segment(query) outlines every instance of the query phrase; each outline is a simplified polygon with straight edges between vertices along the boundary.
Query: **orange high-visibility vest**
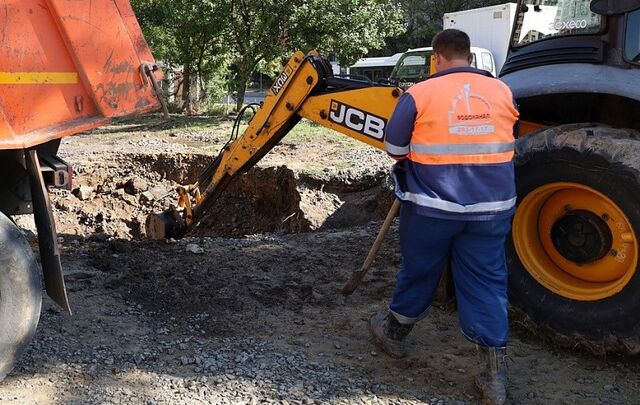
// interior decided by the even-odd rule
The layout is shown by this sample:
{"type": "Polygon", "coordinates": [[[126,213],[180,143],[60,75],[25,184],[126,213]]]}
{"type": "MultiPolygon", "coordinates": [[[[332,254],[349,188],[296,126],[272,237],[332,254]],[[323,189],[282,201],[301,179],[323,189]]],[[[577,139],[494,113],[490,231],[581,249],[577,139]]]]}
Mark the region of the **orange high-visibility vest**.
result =
{"type": "Polygon", "coordinates": [[[511,91],[505,84],[494,78],[467,72],[460,72],[430,79],[412,86],[408,91],[415,101],[417,113],[410,145],[408,157],[413,162],[431,165],[454,164],[488,164],[505,163],[512,160],[514,153],[514,144],[513,127],[519,115],[514,105],[511,91]]]}

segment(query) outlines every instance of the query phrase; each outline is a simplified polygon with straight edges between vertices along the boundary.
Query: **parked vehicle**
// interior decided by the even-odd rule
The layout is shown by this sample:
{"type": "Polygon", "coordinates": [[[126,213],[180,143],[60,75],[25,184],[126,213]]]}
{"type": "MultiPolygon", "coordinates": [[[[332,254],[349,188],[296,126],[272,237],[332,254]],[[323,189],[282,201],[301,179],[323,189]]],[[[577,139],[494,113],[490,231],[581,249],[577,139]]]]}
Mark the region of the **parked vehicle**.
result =
{"type": "Polygon", "coordinates": [[[391,56],[362,58],[355,64],[349,67],[349,76],[353,78],[366,78],[373,81],[387,80],[391,76],[392,72],[395,67],[397,62],[404,53],[397,53],[391,56]]]}
{"type": "Polygon", "coordinates": [[[111,118],[159,110],[157,68],[128,0],[103,0],[98,2],[21,0],[3,3],[3,42],[0,48],[0,381],[10,371],[34,335],[41,311],[42,279],[47,293],[64,311],[71,312],[65,287],[55,226],[47,187],[71,188],[73,169],[56,155],[62,138],[106,124],[111,118]],[[38,233],[39,251],[42,273],[26,239],[10,217],[22,214],[33,214],[38,233]]]}
{"type": "Polygon", "coordinates": [[[446,29],[452,28],[461,30],[468,34],[473,45],[490,50],[495,60],[495,71],[499,73],[506,59],[509,46],[509,41],[516,13],[516,3],[506,3],[498,5],[467,10],[448,13],[443,16],[443,27],[446,29]]]}
{"type": "MultiPolygon", "coordinates": [[[[400,87],[405,89],[418,82],[425,80],[429,75],[433,73],[431,67],[431,58],[434,50],[430,47],[409,49],[398,60],[389,78],[390,82],[400,87]]],[[[493,56],[489,50],[476,47],[471,48],[473,58],[471,66],[486,70],[495,76],[497,72],[493,56]]]]}
{"type": "Polygon", "coordinates": [[[640,352],[640,242],[640,85],[640,0],[617,1],[549,0],[543,3],[521,0],[506,62],[499,77],[511,87],[521,113],[521,134],[516,143],[515,163],[518,206],[513,223],[512,235],[507,241],[511,304],[520,308],[537,324],[565,335],[600,344],[601,350],[640,352]]]}

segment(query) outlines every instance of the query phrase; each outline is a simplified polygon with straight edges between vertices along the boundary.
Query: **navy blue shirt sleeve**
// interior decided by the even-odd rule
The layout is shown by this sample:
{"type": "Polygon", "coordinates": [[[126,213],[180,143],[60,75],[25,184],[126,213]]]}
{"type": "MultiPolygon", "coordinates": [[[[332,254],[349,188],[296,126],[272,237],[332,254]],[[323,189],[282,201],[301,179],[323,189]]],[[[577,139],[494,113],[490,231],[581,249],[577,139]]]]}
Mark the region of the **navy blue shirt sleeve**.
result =
{"type": "Polygon", "coordinates": [[[385,149],[390,156],[396,159],[401,159],[406,157],[410,150],[410,142],[417,113],[415,102],[412,96],[408,93],[404,93],[400,98],[388,123],[385,130],[385,149]]]}
{"type": "MultiPolygon", "coordinates": [[[[513,134],[514,138],[518,138],[520,134],[520,120],[518,119],[515,123],[513,129],[513,134]]],[[[516,101],[514,97],[513,102],[513,104],[517,112],[518,111],[519,111],[517,102],[516,101]]]]}

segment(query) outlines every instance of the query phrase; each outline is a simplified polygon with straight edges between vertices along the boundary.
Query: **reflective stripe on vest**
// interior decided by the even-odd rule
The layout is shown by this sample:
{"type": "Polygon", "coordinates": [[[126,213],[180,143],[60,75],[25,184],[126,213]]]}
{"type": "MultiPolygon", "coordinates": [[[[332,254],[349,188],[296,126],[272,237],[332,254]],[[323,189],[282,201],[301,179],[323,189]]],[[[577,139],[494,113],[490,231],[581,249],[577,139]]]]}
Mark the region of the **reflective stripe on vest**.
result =
{"type": "Polygon", "coordinates": [[[408,158],[415,162],[425,164],[486,164],[505,163],[512,160],[514,143],[513,128],[519,114],[514,106],[511,92],[505,84],[495,79],[474,73],[460,72],[442,76],[419,83],[407,90],[414,99],[418,111],[411,140],[411,146],[408,158]]]}
{"type": "Polygon", "coordinates": [[[410,150],[409,159],[417,163],[426,164],[488,164],[503,163],[511,161],[514,155],[514,142],[507,142],[505,143],[479,144],[460,144],[438,145],[432,145],[412,144],[410,150]]]}
{"type": "Polygon", "coordinates": [[[396,195],[400,200],[409,201],[423,207],[427,207],[453,213],[466,214],[506,211],[516,206],[517,197],[504,201],[483,202],[469,205],[464,205],[453,202],[447,201],[437,198],[430,197],[424,194],[405,192],[396,187],[396,195]]]}
{"type": "Polygon", "coordinates": [[[420,154],[439,155],[443,155],[486,154],[509,152],[513,152],[515,142],[505,142],[507,143],[473,144],[459,144],[437,145],[426,145],[411,143],[410,148],[411,152],[420,154]]]}
{"type": "Polygon", "coordinates": [[[403,156],[407,155],[410,151],[410,146],[408,145],[403,147],[397,146],[386,141],[385,140],[384,147],[385,145],[385,150],[390,154],[398,156],[403,156]]]}

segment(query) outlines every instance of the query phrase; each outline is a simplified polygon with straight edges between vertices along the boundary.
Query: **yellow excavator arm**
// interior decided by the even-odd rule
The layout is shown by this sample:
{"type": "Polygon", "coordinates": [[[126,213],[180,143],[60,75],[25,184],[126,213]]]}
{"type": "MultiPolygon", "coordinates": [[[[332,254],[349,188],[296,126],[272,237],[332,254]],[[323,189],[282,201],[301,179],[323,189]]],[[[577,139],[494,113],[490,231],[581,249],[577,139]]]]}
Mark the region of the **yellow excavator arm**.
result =
{"type": "Polygon", "coordinates": [[[231,139],[218,156],[203,172],[196,183],[178,188],[178,204],[163,213],[149,215],[146,224],[147,234],[150,238],[159,239],[170,237],[179,238],[189,232],[212,206],[218,197],[236,176],[250,169],[284,137],[303,117],[366,143],[379,149],[383,149],[385,127],[402,92],[399,88],[389,85],[345,78],[334,77],[329,63],[314,51],[305,54],[299,51],[294,54],[273,84],[260,107],[255,113],[244,133],[238,137],[236,133],[244,110],[240,112],[231,139]]]}

